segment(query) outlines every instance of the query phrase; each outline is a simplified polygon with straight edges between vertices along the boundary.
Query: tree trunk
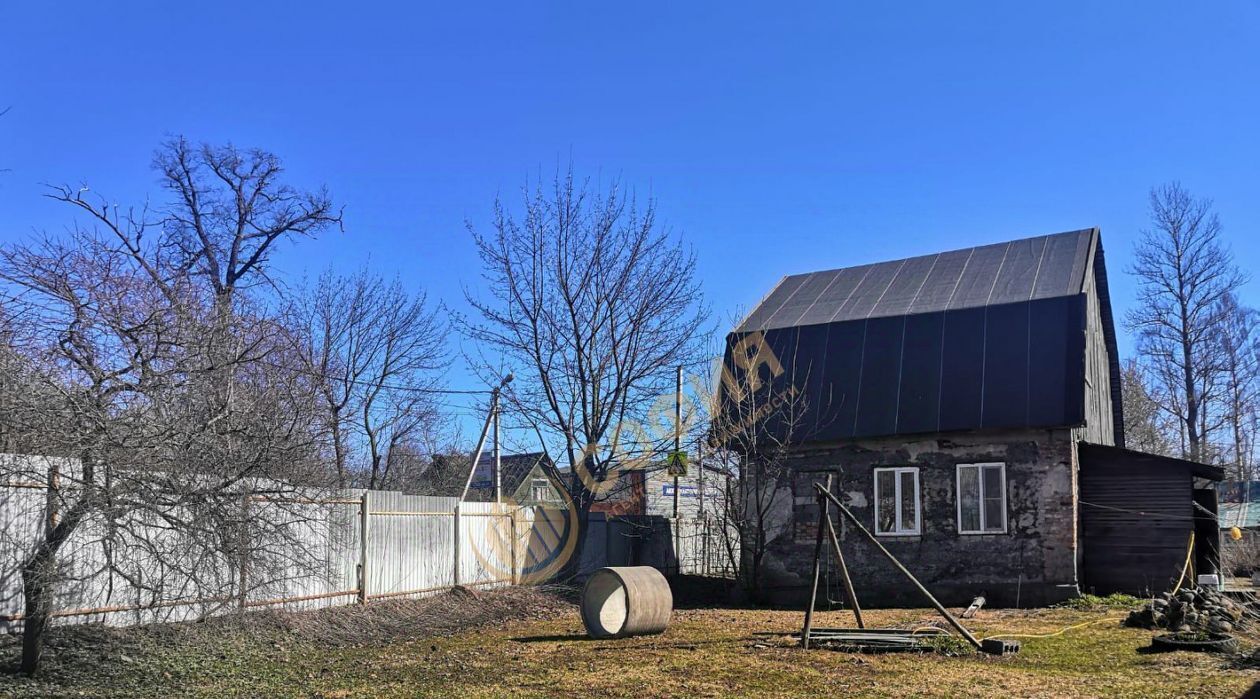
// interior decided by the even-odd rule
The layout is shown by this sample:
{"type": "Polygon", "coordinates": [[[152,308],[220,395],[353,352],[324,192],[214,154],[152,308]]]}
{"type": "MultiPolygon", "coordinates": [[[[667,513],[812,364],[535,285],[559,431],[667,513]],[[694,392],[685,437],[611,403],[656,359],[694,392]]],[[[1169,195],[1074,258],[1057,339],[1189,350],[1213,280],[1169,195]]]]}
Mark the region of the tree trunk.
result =
{"type": "Polygon", "coordinates": [[[21,672],[29,676],[35,674],[42,658],[45,634],[50,616],[53,581],[52,576],[55,549],[49,547],[47,539],[22,567],[23,591],[25,605],[21,663],[20,668],[21,672]]]}
{"type": "MultiPolygon", "coordinates": [[[[20,671],[28,675],[35,673],[41,660],[45,634],[52,611],[55,580],[56,555],[86,515],[89,501],[85,495],[68,510],[55,525],[46,529],[44,538],[21,566],[24,603],[23,645],[20,671]]],[[[85,482],[90,482],[94,476],[94,470],[86,460],[83,476],[85,482]]]]}
{"type": "Polygon", "coordinates": [[[334,410],[333,414],[331,427],[338,482],[339,488],[345,488],[347,483],[345,463],[346,459],[345,450],[343,443],[343,439],[340,414],[334,410]]]}
{"type": "Polygon", "coordinates": [[[1241,401],[1235,388],[1232,403],[1231,418],[1234,446],[1235,474],[1236,480],[1242,481],[1246,480],[1246,469],[1243,456],[1244,442],[1242,420],[1242,410],[1241,401]]]}
{"type": "MultiPolygon", "coordinates": [[[[574,537],[572,553],[557,574],[559,580],[565,582],[570,581],[577,577],[581,572],[582,557],[589,528],[590,510],[594,500],[594,495],[582,481],[580,476],[574,474],[571,481],[571,506],[575,511],[574,525],[576,530],[569,534],[574,537]]],[[[563,550],[565,542],[561,541],[557,545],[563,550]]]]}
{"type": "MultiPolygon", "coordinates": [[[[1194,380],[1194,362],[1193,353],[1188,340],[1183,339],[1182,344],[1184,389],[1185,389],[1186,409],[1185,423],[1189,449],[1189,460],[1196,461],[1200,460],[1199,408],[1200,408],[1194,380]]],[[[1188,327],[1188,321],[1183,321],[1183,328],[1188,327]]],[[[1189,333],[1183,330],[1183,338],[1189,333]]]]}
{"type": "Polygon", "coordinates": [[[380,454],[375,452],[375,448],[373,445],[371,460],[370,477],[368,487],[369,490],[377,490],[381,485],[380,470],[381,458],[380,454]]]}
{"type": "Polygon", "coordinates": [[[57,553],[82,519],[85,509],[81,501],[54,527],[50,529],[44,539],[22,566],[24,608],[23,646],[20,671],[28,675],[35,673],[41,660],[45,634],[51,614],[55,581],[55,562],[57,553]]]}

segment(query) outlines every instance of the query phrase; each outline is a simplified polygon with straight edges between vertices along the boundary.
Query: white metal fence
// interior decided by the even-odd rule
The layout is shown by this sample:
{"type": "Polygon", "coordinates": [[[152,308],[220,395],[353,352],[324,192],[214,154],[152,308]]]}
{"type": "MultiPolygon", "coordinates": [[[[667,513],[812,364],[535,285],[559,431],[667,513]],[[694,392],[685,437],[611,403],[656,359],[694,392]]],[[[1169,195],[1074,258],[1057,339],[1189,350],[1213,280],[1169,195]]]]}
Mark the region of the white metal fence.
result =
{"type": "MultiPolygon", "coordinates": [[[[568,511],[549,508],[499,506],[493,503],[459,502],[457,498],[416,496],[393,492],[352,490],[329,497],[251,497],[243,502],[245,520],[292,527],[290,538],[302,555],[276,555],[265,570],[235,565],[225,558],[204,560],[197,576],[165,565],[161,557],[133,549],[109,551],[104,522],[85,520],[60,551],[54,617],[58,623],[102,623],[122,626],[149,622],[191,620],[236,609],[281,606],[288,609],[310,609],[383,599],[415,597],[463,586],[489,587],[549,580],[573,554],[575,521],[568,511]]],[[[712,522],[654,517],[608,517],[592,514],[580,569],[587,572],[605,565],[653,565],[666,572],[726,577],[731,573],[721,534],[712,522]]],[[[4,482],[0,476],[0,631],[16,629],[24,619],[20,564],[40,538],[48,516],[48,485],[34,480],[4,482]]],[[[161,531],[145,535],[148,546],[165,546],[161,531]]],[[[147,525],[129,521],[132,529],[147,525]]]]}
{"type": "MultiPolygon", "coordinates": [[[[413,496],[392,492],[358,490],[319,500],[252,498],[246,505],[250,518],[266,518],[298,528],[290,534],[303,555],[273,561],[265,572],[232,566],[226,561],[210,561],[203,576],[173,575],[157,560],[120,560],[107,549],[102,524],[89,520],[79,527],[59,552],[54,618],[61,623],[97,622],[114,625],[195,619],[239,608],[278,606],[293,609],[308,609],[381,599],[420,596],[460,586],[487,587],[512,584],[528,576],[528,553],[540,539],[534,524],[552,519],[529,508],[504,508],[491,503],[461,503],[455,498],[413,496]]],[[[30,552],[46,523],[46,487],[33,481],[0,484],[0,632],[20,625],[24,617],[20,563],[30,552]]]]}

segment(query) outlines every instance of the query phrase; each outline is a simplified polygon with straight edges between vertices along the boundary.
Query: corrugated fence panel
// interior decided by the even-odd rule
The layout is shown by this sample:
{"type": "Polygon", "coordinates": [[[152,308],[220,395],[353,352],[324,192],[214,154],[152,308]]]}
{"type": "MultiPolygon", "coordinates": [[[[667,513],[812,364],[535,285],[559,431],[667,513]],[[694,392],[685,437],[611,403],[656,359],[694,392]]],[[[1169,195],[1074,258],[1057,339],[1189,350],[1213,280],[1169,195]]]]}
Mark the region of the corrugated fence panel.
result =
{"type": "MultiPolygon", "coordinates": [[[[0,615],[20,614],[23,608],[22,581],[19,565],[23,557],[28,553],[31,544],[42,530],[45,492],[41,489],[11,487],[0,489],[0,615]]],[[[0,631],[5,627],[0,622],[0,631]]]]}
{"type": "Polygon", "coordinates": [[[543,582],[562,569],[575,553],[576,544],[575,529],[575,518],[570,511],[547,507],[523,507],[518,522],[517,538],[519,547],[517,565],[519,580],[524,583],[534,583],[543,582]]]}
{"type": "Polygon", "coordinates": [[[420,595],[447,589],[454,584],[454,511],[457,498],[449,498],[406,495],[398,492],[373,491],[369,494],[370,512],[368,535],[368,593],[370,598],[402,597],[420,595]]]}
{"type": "Polygon", "coordinates": [[[460,585],[492,586],[498,584],[511,584],[513,577],[513,518],[510,510],[494,503],[464,502],[460,509],[460,585]]]}
{"type": "MultiPolygon", "coordinates": [[[[576,553],[576,518],[572,512],[550,507],[503,508],[492,503],[465,502],[455,516],[457,499],[370,491],[366,551],[362,545],[362,489],[330,494],[292,495],[241,500],[244,521],[268,524],[250,533],[253,554],[244,569],[228,554],[192,555],[198,548],[164,523],[157,513],[138,513],[114,524],[91,518],[76,530],[57,558],[63,577],[56,590],[55,623],[70,624],[94,622],[120,626],[161,621],[193,620],[241,608],[313,609],[356,602],[360,594],[360,568],[365,554],[368,599],[420,596],[449,589],[455,584],[486,587],[548,581],[575,555],[581,555],[582,570],[588,572],[604,565],[644,564],[691,573],[713,572],[720,548],[712,532],[684,520],[678,540],[646,523],[593,513],[584,551],[576,553]],[[273,543],[262,540],[262,531],[278,531],[273,543]]],[[[47,459],[1,455],[8,477],[0,479],[0,631],[20,629],[23,606],[20,565],[40,536],[47,516],[47,459]],[[9,468],[16,457],[23,469],[9,468]]]]}
{"type": "Polygon", "coordinates": [[[601,513],[591,513],[589,516],[585,544],[583,548],[579,570],[583,573],[590,573],[603,567],[610,565],[605,544],[611,532],[611,525],[601,513]]]}

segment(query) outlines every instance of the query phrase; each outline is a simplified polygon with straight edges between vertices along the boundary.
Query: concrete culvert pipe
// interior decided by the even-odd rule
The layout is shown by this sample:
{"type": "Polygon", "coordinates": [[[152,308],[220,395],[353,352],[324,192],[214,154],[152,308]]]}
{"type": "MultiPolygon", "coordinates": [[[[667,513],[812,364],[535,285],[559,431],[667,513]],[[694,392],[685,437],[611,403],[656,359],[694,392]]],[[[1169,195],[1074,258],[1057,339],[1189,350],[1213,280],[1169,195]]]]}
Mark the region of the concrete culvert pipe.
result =
{"type": "Polygon", "coordinates": [[[583,622],[588,634],[594,638],[617,638],[638,635],[661,633],[667,628],[672,612],[672,593],[667,580],[659,571],[651,567],[608,567],[597,570],[587,581],[583,589],[580,608],[583,622]]]}

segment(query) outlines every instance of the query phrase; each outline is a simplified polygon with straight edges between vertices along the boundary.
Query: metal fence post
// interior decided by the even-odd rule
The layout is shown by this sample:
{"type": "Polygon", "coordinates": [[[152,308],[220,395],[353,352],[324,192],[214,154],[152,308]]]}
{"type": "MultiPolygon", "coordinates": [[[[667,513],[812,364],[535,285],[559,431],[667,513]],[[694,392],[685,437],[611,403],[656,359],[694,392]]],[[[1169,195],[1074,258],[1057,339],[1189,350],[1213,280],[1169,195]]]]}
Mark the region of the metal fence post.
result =
{"type": "Polygon", "coordinates": [[[368,555],[370,511],[370,491],[365,490],[360,501],[360,533],[359,591],[358,596],[360,604],[367,604],[369,592],[368,590],[369,580],[368,566],[369,560],[368,555]]]}
{"type": "Polygon", "coordinates": [[[519,543],[518,537],[517,516],[521,509],[518,507],[512,510],[510,522],[510,582],[514,585],[519,584],[517,557],[517,550],[519,543]]]}
{"type": "Polygon", "coordinates": [[[458,588],[460,579],[460,528],[461,518],[460,516],[461,502],[457,502],[454,509],[453,520],[454,527],[453,532],[453,547],[454,551],[453,566],[453,586],[458,588]]]}
{"type": "Polygon", "coordinates": [[[249,494],[242,495],[241,510],[241,521],[239,545],[240,549],[239,566],[239,578],[238,583],[239,587],[238,608],[246,609],[248,596],[247,575],[249,537],[248,529],[249,517],[249,494]]]}

